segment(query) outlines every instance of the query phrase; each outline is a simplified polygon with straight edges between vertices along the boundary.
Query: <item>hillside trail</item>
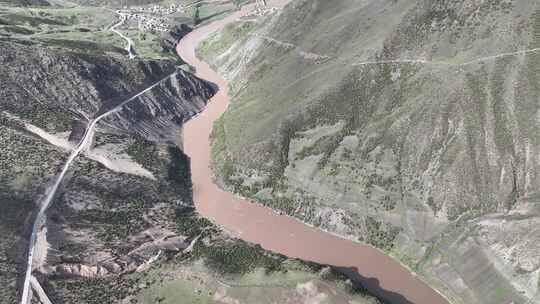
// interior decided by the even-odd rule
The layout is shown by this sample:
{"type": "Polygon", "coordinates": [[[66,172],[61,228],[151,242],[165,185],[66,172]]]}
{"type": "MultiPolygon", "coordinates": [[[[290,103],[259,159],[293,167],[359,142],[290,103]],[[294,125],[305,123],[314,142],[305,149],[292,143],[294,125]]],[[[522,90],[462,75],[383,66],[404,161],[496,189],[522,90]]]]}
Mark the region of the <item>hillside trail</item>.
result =
{"type": "Polygon", "coordinates": [[[436,60],[429,60],[421,58],[401,58],[385,60],[372,60],[356,62],[352,63],[339,57],[332,56],[325,54],[319,54],[304,50],[298,45],[270,37],[266,35],[254,34],[249,35],[271,42],[286,49],[295,49],[304,59],[329,60],[336,60],[336,63],[345,65],[358,66],[372,65],[389,64],[414,64],[435,65],[453,67],[461,67],[483,62],[495,60],[500,58],[517,56],[540,52],[540,48],[523,49],[511,52],[505,52],[492,55],[483,56],[462,62],[454,62],[448,61],[443,58],[436,60]]]}

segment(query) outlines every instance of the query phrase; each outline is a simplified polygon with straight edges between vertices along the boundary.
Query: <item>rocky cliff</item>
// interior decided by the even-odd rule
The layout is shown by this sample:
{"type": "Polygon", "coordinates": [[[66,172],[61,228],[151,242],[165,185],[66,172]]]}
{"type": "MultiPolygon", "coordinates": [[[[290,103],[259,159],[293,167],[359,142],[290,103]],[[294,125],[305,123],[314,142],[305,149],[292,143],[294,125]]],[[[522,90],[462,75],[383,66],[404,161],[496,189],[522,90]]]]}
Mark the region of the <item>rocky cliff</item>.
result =
{"type": "Polygon", "coordinates": [[[162,47],[173,52],[175,52],[175,48],[179,41],[181,39],[190,32],[192,31],[192,28],[187,25],[182,23],[183,24],[179,24],[175,25],[167,32],[162,36],[162,47]]]}
{"type": "MultiPolygon", "coordinates": [[[[4,111],[16,114],[22,119],[51,132],[62,132],[70,130],[73,120],[85,120],[110,109],[139,91],[177,71],[174,61],[132,61],[120,56],[85,55],[66,51],[59,51],[37,46],[29,46],[3,42],[1,46],[3,51],[0,57],[2,65],[2,91],[0,108],[4,111]]],[[[212,92],[205,83],[179,70],[178,74],[165,84],[143,96],[137,101],[128,106],[125,111],[130,111],[132,115],[116,115],[107,125],[121,129],[128,130],[129,124],[135,121],[139,123],[138,131],[156,137],[167,137],[163,130],[168,130],[172,127],[181,125],[183,121],[197,113],[205,105],[205,98],[212,92]]]]}
{"type": "Polygon", "coordinates": [[[540,249],[538,243],[539,204],[537,198],[540,167],[538,160],[538,69],[540,26],[540,8],[536,1],[369,1],[297,1],[261,23],[242,22],[209,39],[200,48],[200,54],[213,62],[231,81],[233,102],[214,130],[214,164],[216,175],[224,186],[325,229],[380,248],[404,263],[455,303],[539,303],[540,249]]]}

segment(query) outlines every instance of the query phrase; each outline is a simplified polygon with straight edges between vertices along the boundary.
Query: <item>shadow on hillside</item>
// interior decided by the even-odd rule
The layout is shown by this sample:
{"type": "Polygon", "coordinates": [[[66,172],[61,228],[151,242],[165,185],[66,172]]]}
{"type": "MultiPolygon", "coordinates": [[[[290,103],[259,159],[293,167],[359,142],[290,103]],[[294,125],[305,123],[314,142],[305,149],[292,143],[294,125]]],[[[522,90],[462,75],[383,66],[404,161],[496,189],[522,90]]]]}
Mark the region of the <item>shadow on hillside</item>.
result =
{"type": "Polygon", "coordinates": [[[214,83],[203,79],[203,80],[210,88],[212,92],[212,96],[216,94],[219,90],[219,86],[218,85],[214,83]]]}
{"type": "Polygon", "coordinates": [[[336,270],[342,273],[352,280],[356,284],[360,285],[365,289],[376,296],[385,303],[390,304],[415,304],[410,301],[401,294],[386,290],[381,287],[378,279],[374,278],[368,278],[363,276],[359,274],[357,267],[335,267],[336,270]]]}

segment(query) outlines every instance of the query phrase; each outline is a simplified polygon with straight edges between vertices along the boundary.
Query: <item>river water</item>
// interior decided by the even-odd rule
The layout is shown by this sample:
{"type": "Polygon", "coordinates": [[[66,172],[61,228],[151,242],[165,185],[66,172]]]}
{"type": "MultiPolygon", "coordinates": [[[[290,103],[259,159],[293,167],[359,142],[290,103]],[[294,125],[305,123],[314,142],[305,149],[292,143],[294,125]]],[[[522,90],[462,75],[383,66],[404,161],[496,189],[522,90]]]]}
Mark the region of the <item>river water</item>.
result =
{"type": "MultiPolygon", "coordinates": [[[[184,127],[184,151],[191,159],[191,166],[195,207],[201,215],[212,220],[245,241],[259,244],[264,248],[294,258],[337,266],[357,279],[369,290],[376,295],[394,304],[414,303],[419,304],[448,304],[444,298],[395,260],[376,249],[366,245],[341,238],[309,226],[291,217],[279,215],[263,206],[238,197],[221,189],[213,182],[210,168],[211,146],[209,138],[214,121],[225,111],[229,102],[227,82],[206,63],[199,60],[195,54],[195,47],[211,33],[236,20],[249,11],[249,6],[223,19],[196,29],[181,40],[177,48],[178,55],[185,61],[196,68],[196,75],[219,86],[219,92],[212,98],[207,107],[200,115],[186,123],[184,127]]],[[[270,1],[271,5],[282,6],[288,1],[270,1]]]]}

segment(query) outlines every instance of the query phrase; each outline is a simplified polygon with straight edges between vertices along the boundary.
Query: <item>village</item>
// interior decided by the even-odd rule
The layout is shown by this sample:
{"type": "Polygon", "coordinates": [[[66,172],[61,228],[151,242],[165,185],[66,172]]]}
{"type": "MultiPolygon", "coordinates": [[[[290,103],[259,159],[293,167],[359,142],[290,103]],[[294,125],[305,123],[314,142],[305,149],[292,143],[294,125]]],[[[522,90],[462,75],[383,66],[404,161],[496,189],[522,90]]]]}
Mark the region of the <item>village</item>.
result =
{"type": "MultiPolygon", "coordinates": [[[[124,7],[124,9],[118,10],[116,12],[120,18],[120,20],[127,21],[131,20],[137,23],[138,30],[142,32],[167,32],[171,27],[169,15],[178,13],[191,14],[191,11],[195,12],[201,6],[211,1],[201,1],[199,0],[185,5],[175,4],[174,3],[168,6],[154,5],[143,7],[124,7]]],[[[262,15],[270,12],[267,8],[266,0],[255,0],[256,8],[255,12],[259,15],[262,15]]],[[[230,3],[234,3],[238,9],[239,5],[235,0],[230,3]]],[[[215,2],[220,2],[225,3],[228,1],[212,1],[215,2]]]]}
{"type": "Polygon", "coordinates": [[[169,29],[170,25],[168,19],[164,16],[183,11],[181,7],[177,7],[172,5],[168,9],[160,6],[155,5],[151,7],[143,7],[133,8],[126,10],[117,10],[116,12],[120,17],[121,20],[127,21],[131,20],[137,22],[139,31],[146,32],[165,32],[169,29]]]}

